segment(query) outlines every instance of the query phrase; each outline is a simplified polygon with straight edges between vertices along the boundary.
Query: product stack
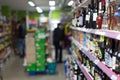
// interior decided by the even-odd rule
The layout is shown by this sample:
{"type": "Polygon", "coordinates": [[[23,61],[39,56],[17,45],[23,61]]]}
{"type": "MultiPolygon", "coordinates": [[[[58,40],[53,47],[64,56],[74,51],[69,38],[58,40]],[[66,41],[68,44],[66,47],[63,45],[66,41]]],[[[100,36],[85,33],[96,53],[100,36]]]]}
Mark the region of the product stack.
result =
{"type": "Polygon", "coordinates": [[[27,71],[31,72],[35,72],[36,70],[36,63],[35,50],[35,43],[34,32],[32,33],[27,33],[26,39],[25,43],[26,41],[26,53],[27,67],[27,71]]]}
{"type": "Polygon", "coordinates": [[[36,70],[39,71],[45,71],[45,60],[46,62],[45,55],[45,37],[46,39],[45,34],[45,29],[43,28],[38,29],[35,33],[35,39],[36,53],[36,70]]]}
{"type": "Polygon", "coordinates": [[[42,72],[46,70],[45,61],[46,60],[45,55],[45,29],[41,28],[37,30],[29,33],[27,33],[26,40],[26,52],[27,66],[27,71],[31,74],[33,75],[33,73],[36,74],[38,72],[42,72]]]}

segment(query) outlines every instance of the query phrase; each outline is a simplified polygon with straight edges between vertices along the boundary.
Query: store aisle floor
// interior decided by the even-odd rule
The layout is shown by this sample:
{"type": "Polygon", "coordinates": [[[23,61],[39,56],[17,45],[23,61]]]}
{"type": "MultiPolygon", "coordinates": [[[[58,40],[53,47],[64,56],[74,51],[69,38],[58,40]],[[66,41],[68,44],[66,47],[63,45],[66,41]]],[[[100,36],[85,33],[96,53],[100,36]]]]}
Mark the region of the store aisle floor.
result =
{"type": "MultiPolygon", "coordinates": [[[[49,74],[45,75],[38,74],[40,75],[32,76],[28,75],[27,70],[26,72],[22,65],[23,61],[22,59],[17,56],[11,56],[9,60],[3,65],[2,72],[3,76],[3,80],[65,80],[64,68],[64,64],[63,63],[59,64],[57,64],[57,74],[53,75],[47,75],[49,74]]],[[[67,55],[66,54],[65,50],[63,53],[65,54],[63,56],[67,55]]],[[[64,58],[65,60],[65,57],[64,58]]]]}

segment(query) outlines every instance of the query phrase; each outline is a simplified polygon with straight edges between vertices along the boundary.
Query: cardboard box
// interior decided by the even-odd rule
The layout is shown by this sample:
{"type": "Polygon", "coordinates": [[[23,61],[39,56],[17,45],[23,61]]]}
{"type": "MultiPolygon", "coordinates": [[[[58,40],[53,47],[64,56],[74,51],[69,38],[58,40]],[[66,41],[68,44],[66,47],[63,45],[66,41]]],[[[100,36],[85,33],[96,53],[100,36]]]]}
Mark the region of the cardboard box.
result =
{"type": "Polygon", "coordinates": [[[32,54],[28,54],[30,55],[26,55],[27,64],[28,63],[35,63],[36,61],[36,56],[32,54]]]}

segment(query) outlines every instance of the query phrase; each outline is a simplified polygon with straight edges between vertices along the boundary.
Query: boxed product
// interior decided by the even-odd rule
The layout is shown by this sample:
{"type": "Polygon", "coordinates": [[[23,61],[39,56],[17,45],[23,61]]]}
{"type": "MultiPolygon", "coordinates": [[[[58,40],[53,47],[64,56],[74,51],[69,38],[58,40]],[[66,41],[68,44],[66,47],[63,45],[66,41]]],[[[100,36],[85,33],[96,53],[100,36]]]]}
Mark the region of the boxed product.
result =
{"type": "Polygon", "coordinates": [[[34,63],[28,63],[27,66],[27,71],[35,71],[36,69],[36,64],[34,63]]]}

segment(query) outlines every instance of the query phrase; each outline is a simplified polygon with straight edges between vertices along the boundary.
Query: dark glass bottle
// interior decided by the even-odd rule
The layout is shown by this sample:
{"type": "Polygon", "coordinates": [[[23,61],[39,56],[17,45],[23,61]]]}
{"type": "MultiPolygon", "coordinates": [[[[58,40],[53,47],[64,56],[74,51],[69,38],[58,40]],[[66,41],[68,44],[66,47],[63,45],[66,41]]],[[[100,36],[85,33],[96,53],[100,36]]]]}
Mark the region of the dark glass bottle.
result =
{"type": "Polygon", "coordinates": [[[120,74],[120,41],[118,41],[117,52],[118,50],[116,58],[116,63],[115,70],[114,71],[118,74],[120,74]]]}
{"type": "Polygon", "coordinates": [[[89,22],[90,16],[89,12],[86,13],[85,22],[85,27],[88,28],[89,28],[89,22]]]}
{"type": "Polygon", "coordinates": [[[102,10],[104,14],[105,11],[105,0],[102,0],[102,10]]]}
{"type": "Polygon", "coordinates": [[[108,37],[106,40],[106,46],[105,50],[104,55],[105,64],[109,67],[111,68],[112,67],[111,62],[112,62],[112,58],[110,54],[111,50],[110,52],[110,39],[108,37]]]}
{"type": "Polygon", "coordinates": [[[75,62],[74,66],[74,70],[73,68],[74,72],[73,71],[74,74],[74,79],[72,80],[78,80],[78,66],[75,62]]]}
{"type": "Polygon", "coordinates": [[[83,54],[81,50],[79,50],[79,52],[78,57],[81,62],[82,62],[82,57],[83,59],[82,54],[83,54]]]}
{"type": "Polygon", "coordinates": [[[94,9],[93,12],[93,29],[96,29],[96,25],[98,24],[96,24],[97,14],[97,9],[94,9]]]}

